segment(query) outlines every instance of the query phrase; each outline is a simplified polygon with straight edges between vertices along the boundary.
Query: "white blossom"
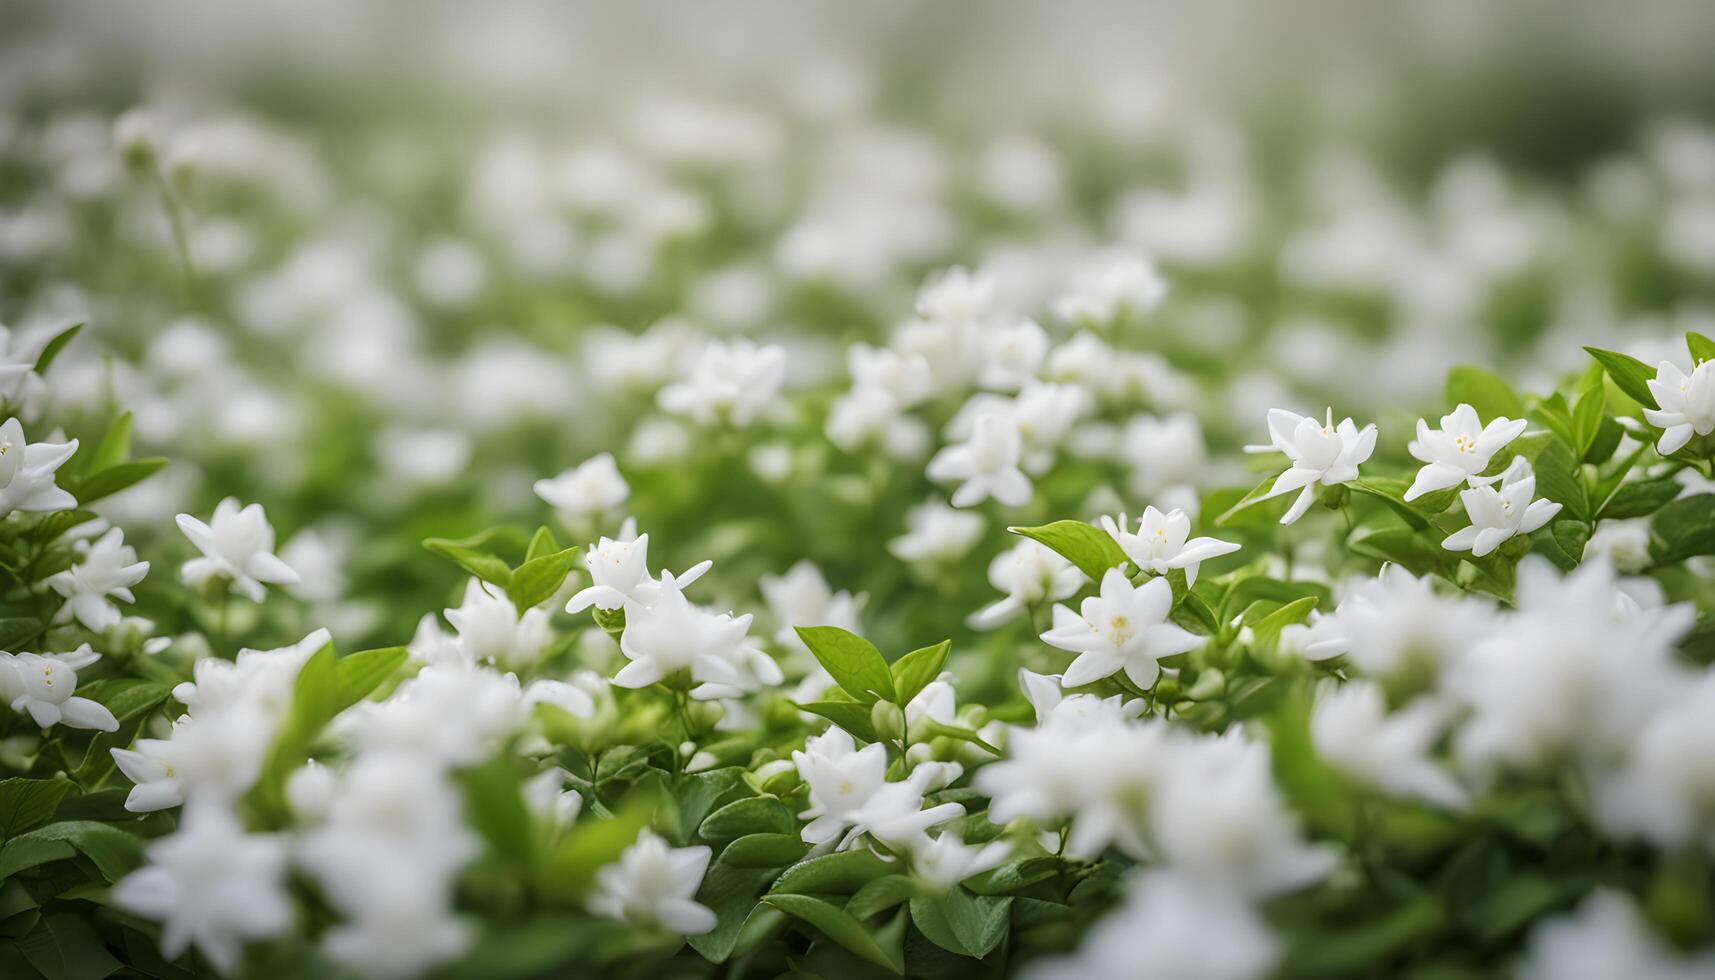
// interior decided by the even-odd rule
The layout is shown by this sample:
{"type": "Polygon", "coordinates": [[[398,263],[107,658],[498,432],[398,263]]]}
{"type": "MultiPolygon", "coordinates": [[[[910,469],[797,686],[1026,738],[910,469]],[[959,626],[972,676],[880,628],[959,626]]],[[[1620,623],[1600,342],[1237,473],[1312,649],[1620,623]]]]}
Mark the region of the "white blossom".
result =
{"type": "Polygon", "coordinates": [[[539,479],[532,485],[536,495],[550,505],[565,523],[576,526],[614,511],[623,505],[629,496],[630,488],[620,473],[614,458],[610,453],[601,453],[551,479],[539,479]]]}
{"type": "Polygon", "coordinates": [[[297,572],[274,554],[275,534],[259,502],[241,507],[235,498],[227,497],[217,505],[210,523],[205,523],[187,514],[178,515],[177,524],[186,537],[202,552],[202,556],[185,563],[180,576],[194,589],[217,576],[225,576],[239,593],[259,603],[265,598],[265,584],[292,585],[301,580],[297,572]]]}
{"type": "Polygon", "coordinates": [[[1470,480],[1475,484],[1496,453],[1517,438],[1526,429],[1527,421],[1496,417],[1483,426],[1475,409],[1461,402],[1450,415],[1443,416],[1439,430],[1430,430],[1427,421],[1419,418],[1416,437],[1407,447],[1413,457],[1424,463],[1403,498],[1412,501],[1425,494],[1458,486],[1470,480]]]}
{"type": "Polygon", "coordinates": [[[1527,460],[1520,456],[1501,479],[1499,489],[1489,486],[1478,486],[1461,491],[1460,498],[1472,523],[1443,540],[1444,549],[1458,551],[1470,550],[1475,557],[1485,557],[1514,535],[1527,535],[1542,527],[1561,510],[1561,503],[1535,498],[1536,480],[1527,460]]]}
{"type": "Polygon", "coordinates": [[[968,441],[943,448],[930,461],[926,471],[929,478],[941,482],[961,482],[950,500],[955,507],[970,507],[990,498],[1005,506],[1021,506],[1031,500],[1031,483],[1020,468],[1022,442],[1018,427],[1012,420],[999,413],[989,413],[978,418],[968,441]]]}
{"type": "Polygon", "coordinates": [[[111,711],[101,703],[76,695],[78,684],[77,671],[93,664],[101,658],[86,642],[71,652],[54,654],[20,653],[16,654],[0,653],[0,694],[14,711],[25,712],[41,728],[63,725],[70,728],[115,732],[120,726],[111,711]]]}
{"type": "Polygon", "coordinates": [[[792,752],[793,761],[809,790],[810,806],[799,818],[810,821],[801,829],[802,840],[817,845],[832,844],[843,851],[865,832],[888,846],[908,844],[930,828],[963,815],[965,809],[957,803],[943,803],[924,810],[923,797],[934,772],[921,766],[903,781],[890,783],[886,778],[888,762],[886,747],[876,742],[857,749],[849,733],[832,726],[824,734],[807,739],[805,749],[792,752]]]}
{"type": "Polygon", "coordinates": [[[657,927],[681,935],[699,935],[713,930],[718,922],[714,913],[694,900],[713,853],[707,846],[671,848],[653,832],[644,829],[636,841],[623,852],[617,862],[597,872],[597,891],[588,904],[592,912],[636,925],[657,927]]]}
{"type": "Polygon", "coordinates": [[[1694,435],[1706,435],[1715,430],[1715,366],[1706,361],[1697,364],[1688,376],[1672,362],[1664,360],[1659,363],[1656,377],[1647,381],[1647,385],[1659,408],[1644,408],[1644,416],[1651,424],[1664,430],[1657,444],[1658,453],[1668,455],[1684,447],[1694,435]]]}
{"type": "Polygon", "coordinates": [[[1237,551],[1240,545],[1208,537],[1188,538],[1192,521],[1182,509],[1174,509],[1164,513],[1153,506],[1147,506],[1135,532],[1128,530],[1127,516],[1123,513],[1116,519],[1105,516],[1101,518],[1101,526],[1119,545],[1136,568],[1150,570],[1161,576],[1174,569],[1184,570],[1187,586],[1195,583],[1201,562],[1237,551]]]}
{"type": "Polygon", "coordinates": [[[123,531],[114,526],[92,542],[80,541],[73,546],[79,560],[70,567],[49,577],[48,585],[67,601],[60,614],[61,619],[74,618],[86,628],[99,633],[119,623],[120,614],[112,599],[128,603],[136,601],[130,589],[146,576],[151,563],[138,561],[135,550],[124,544],[123,531]]]}
{"type": "Polygon", "coordinates": [[[699,424],[725,423],[741,427],[749,425],[774,405],[785,378],[787,352],[779,345],[762,345],[741,338],[725,341],[710,341],[684,358],[679,379],[660,390],[657,400],[663,409],[673,414],[687,416],[699,424]]]}
{"type": "Polygon", "coordinates": [[[1352,778],[1394,796],[1417,798],[1444,808],[1459,808],[1468,801],[1468,793],[1448,772],[1429,758],[1429,753],[1453,719],[1452,705],[1430,698],[1420,698],[1389,714],[1382,689],[1370,682],[1353,681],[1324,692],[1316,703],[1310,728],[1317,753],[1332,766],[1352,778]]]}
{"type": "Polygon", "coordinates": [[[77,507],[77,501],[70,493],[55,484],[55,474],[77,451],[79,443],[75,438],[64,443],[26,442],[21,422],[15,417],[0,423],[0,515],[18,511],[39,513],[68,510],[77,507]]]}
{"type": "Polygon", "coordinates": [[[1084,599],[1078,613],[1058,603],[1053,610],[1053,628],[1042,635],[1043,641],[1056,648],[1079,654],[1062,678],[1066,687],[1081,687],[1123,670],[1132,683],[1145,690],[1154,684],[1160,672],[1158,660],[1200,647],[1204,640],[1167,621],[1172,604],[1172,588],[1164,578],[1153,579],[1134,588],[1120,568],[1109,568],[1101,581],[1099,594],[1084,599]]]}
{"type": "Polygon", "coordinates": [[[1023,539],[990,561],[988,572],[989,583],[1006,596],[967,617],[967,625],[979,630],[994,629],[1037,605],[1067,598],[1076,593],[1087,577],[1070,562],[1051,549],[1031,539],[1023,539]]]}
{"type": "Polygon", "coordinates": [[[1369,458],[1375,447],[1376,429],[1373,423],[1359,429],[1349,417],[1335,426],[1331,407],[1324,423],[1281,409],[1271,409],[1267,415],[1271,445],[1245,447],[1248,452],[1281,452],[1287,456],[1290,466],[1277,479],[1263,499],[1301,490],[1298,497],[1280,521],[1290,525],[1303,515],[1313,501],[1316,487],[1339,485],[1358,478],[1360,465],[1369,458]]]}

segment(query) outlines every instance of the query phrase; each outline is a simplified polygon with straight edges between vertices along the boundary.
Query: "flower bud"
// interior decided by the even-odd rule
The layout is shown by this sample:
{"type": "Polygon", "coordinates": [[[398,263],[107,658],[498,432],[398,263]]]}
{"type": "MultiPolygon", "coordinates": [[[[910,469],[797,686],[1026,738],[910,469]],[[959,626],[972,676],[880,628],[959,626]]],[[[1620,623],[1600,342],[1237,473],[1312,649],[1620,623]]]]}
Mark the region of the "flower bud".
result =
{"type": "Polygon", "coordinates": [[[871,709],[871,723],[879,739],[883,741],[896,741],[904,738],[905,732],[905,720],[903,711],[896,705],[884,700],[878,700],[871,709]]]}

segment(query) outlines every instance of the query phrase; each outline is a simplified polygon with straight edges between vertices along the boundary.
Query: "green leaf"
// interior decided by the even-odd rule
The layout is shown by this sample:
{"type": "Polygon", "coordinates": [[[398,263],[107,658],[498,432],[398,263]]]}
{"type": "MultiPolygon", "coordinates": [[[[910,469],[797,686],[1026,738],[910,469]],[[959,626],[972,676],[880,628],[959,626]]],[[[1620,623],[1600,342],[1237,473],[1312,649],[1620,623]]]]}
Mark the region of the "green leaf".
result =
{"type": "Polygon", "coordinates": [[[544,525],[539,527],[532,537],[526,550],[525,559],[526,563],[532,560],[556,553],[562,550],[550,528],[544,525]]]}
{"type": "Polygon", "coordinates": [[[456,775],[463,789],[464,819],[487,843],[492,852],[527,867],[535,860],[533,821],[522,795],[522,781],[512,758],[504,755],[483,764],[463,770],[456,775]]]}
{"type": "Polygon", "coordinates": [[[82,915],[69,912],[44,915],[33,930],[17,943],[19,948],[30,964],[48,980],[100,980],[120,970],[123,966],[107,949],[100,938],[82,915]]]}
{"type": "Polygon", "coordinates": [[[36,362],[34,370],[37,375],[44,374],[64,348],[78,333],[83,327],[83,323],[77,323],[67,328],[58,334],[45,345],[36,362]]]}
{"type": "Polygon", "coordinates": [[[1637,359],[1621,353],[1585,346],[1585,350],[1600,363],[1607,374],[1624,393],[1646,408],[1655,409],[1659,407],[1646,382],[1655,379],[1656,372],[1637,359]]]}
{"type": "Polygon", "coordinates": [[[1597,384],[1584,392],[1573,407],[1571,418],[1577,459],[1583,459],[1594,443],[1602,423],[1605,418],[1606,391],[1604,386],[1597,384]]]}
{"type": "Polygon", "coordinates": [[[951,738],[973,744],[996,756],[1002,755],[1001,750],[986,741],[974,730],[962,725],[952,725],[930,719],[926,719],[912,726],[910,733],[914,741],[922,741],[939,737],[951,738]]]}
{"type": "Polygon", "coordinates": [[[811,925],[828,938],[861,958],[896,974],[904,974],[903,948],[896,933],[890,942],[885,930],[872,931],[840,907],[818,898],[807,895],[771,893],[763,900],[768,904],[811,925]]]}
{"type": "Polygon", "coordinates": [[[1399,565],[1419,576],[1435,571],[1448,561],[1448,553],[1426,535],[1404,527],[1386,527],[1359,531],[1348,543],[1348,547],[1355,553],[1399,565]]]}
{"type": "Polygon", "coordinates": [[[1382,501],[1412,528],[1419,531],[1426,530],[1431,526],[1426,517],[1413,504],[1404,501],[1404,494],[1410,486],[1406,481],[1375,477],[1351,481],[1347,485],[1353,490],[1382,501]]]}
{"type": "Polygon", "coordinates": [[[1303,623],[1318,604],[1318,599],[1312,596],[1307,596],[1287,604],[1274,611],[1256,623],[1252,628],[1257,644],[1265,648],[1271,649],[1275,646],[1282,631],[1287,625],[1303,623]]]}
{"type": "Polygon", "coordinates": [[[1320,931],[1300,933],[1290,948],[1276,975],[1284,980],[1293,980],[1367,974],[1396,951],[1438,932],[1445,925],[1445,915],[1436,899],[1425,897],[1387,914],[1367,925],[1344,928],[1338,931],[1320,931]]]}
{"type": "Polygon", "coordinates": [[[1445,394],[1447,402],[1455,405],[1462,403],[1471,405],[1485,421],[1500,417],[1515,419],[1524,417],[1523,405],[1506,381],[1491,372],[1475,367],[1460,365],[1451,370],[1446,381],[1445,394]]]}
{"type": "Polygon", "coordinates": [[[719,808],[702,821],[698,831],[702,838],[711,842],[729,841],[749,835],[766,834],[792,835],[798,828],[798,823],[791,810],[777,798],[772,796],[760,796],[737,800],[719,808]]]}
{"type": "Polygon", "coordinates": [[[1589,504],[1581,468],[1571,451],[1562,443],[1555,441],[1546,446],[1537,456],[1534,464],[1538,493],[1545,498],[1562,504],[1568,515],[1584,520],[1589,520],[1589,504]]]}
{"type": "Polygon", "coordinates": [[[1697,332],[1686,332],[1687,345],[1695,364],[1715,359],[1715,341],[1697,332]]]}
{"type": "Polygon", "coordinates": [[[774,884],[770,894],[852,894],[869,881],[896,870],[897,865],[883,860],[865,848],[814,857],[788,868],[774,884]]]}
{"type": "Polygon", "coordinates": [[[1673,501],[1663,507],[1654,515],[1651,526],[1651,555],[1661,565],[1673,564],[1696,555],[1715,554],[1715,494],[1701,494],[1673,501]]]}
{"type": "Polygon", "coordinates": [[[292,702],[276,733],[261,774],[252,794],[259,806],[276,819],[283,819],[285,812],[284,785],[288,776],[307,759],[311,744],[325,726],[341,710],[339,674],[333,645],[330,641],[305,660],[294,681],[292,702]]]}
{"type": "Polygon", "coordinates": [[[869,881],[854,894],[845,906],[847,912],[860,920],[867,919],[897,906],[909,900],[918,890],[915,880],[904,874],[890,874],[869,881]]]}
{"type": "Polygon", "coordinates": [[[1677,498],[1684,488],[1678,481],[1671,477],[1656,478],[1622,483],[1602,507],[1599,516],[1604,519],[1623,519],[1650,516],[1677,498]]]}
{"type": "Polygon", "coordinates": [[[74,773],[74,778],[83,786],[97,785],[114,766],[111,749],[130,745],[149,715],[170,696],[171,688],[168,684],[125,678],[107,678],[80,685],[79,694],[106,706],[120,724],[115,732],[99,732],[94,735],[74,773]]]}
{"type": "Polygon", "coordinates": [[[0,781],[0,840],[8,840],[41,826],[49,821],[58,805],[72,787],[70,782],[64,779],[44,779],[11,778],[0,781]]]}
{"type": "Polygon", "coordinates": [[[483,550],[501,531],[497,528],[491,528],[476,535],[462,539],[430,538],[422,542],[425,549],[450,560],[472,575],[482,580],[505,588],[511,582],[512,570],[505,560],[483,550]]]}
{"type": "Polygon", "coordinates": [[[796,627],[796,632],[816,658],[843,690],[867,706],[878,700],[896,701],[896,694],[888,665],[879,650],[863,638],[841,628],[829,626],[796,627]]]}
{"type": "Polygon", "coordinates": [[[747,868],[727,863],[724,855],[709,868],[697,893],[697,901],[717,915],[717,927],[710,932],[687,938],[688,944],[712,963],[722,963],[734,952],[746,925],[758,912],[769,911],[766,906],[758,906],[758,900],[776,871],[769,868],[747,868]]]}
{"type": "Polygon", "coordinates": [[[1541,550],[1564,571],[1570,571],[1581,562],[1584,550],[1592,531],[1591,524],[1573,519],[1555,521],[1550,528],[1550,534],[1541,539],[1541,550]]]}
{"type": "Polygon", "coordinates": [[[25,617],[0,618],[0,648],[11,649],[20,641],[39,632],[43,625],[40,619],[25,617]]]}
{"type": "Polygon", "coordinates": [[[996,948],[1006,935],[1010,924],[1009,913],[1012,900],[1011,896],[974,896],[962,888],[956,887],[941,896],[919,895],[911,899],[910,906],[913,923],[935,944],[954,953],[980,959],[996,948]]]}
{"type": "Polygon", "coordinates": [[[579,548],[572,547],[530,559],[511,572],[510,580],[504,588],[519,612],[532,608],[553,596],[560,588],[573,566],[579,548]]]}
{"type": "Polygon", "coordinates": [[[890,670],[899,706],[904,707],[941,673],[950,650],[951,640],[945,640],[938,644],[908,653],[893,663],[890,670]]]}
{"type": "Polygon", "coordinates": [[[338,658],[335,663],[336,682],[335,703],[335,714],[365,699],[389,678],[408,658],[407,647],[400,646],[361,651],[338,658]]]}
{"type": "Polygon", "coordinates": [[[731,841],[721,852],[720,861],[734,868],[785,868],[802,859],[811,847],[794,833],[750,833],[731,841]]]}
{"type": "Polygon", "coordinates": [[[142,861],[143,840],[113,824],[79,820],[49,824],[13,839],[0,848],[0,877],[6,877],[20,870],[67,857],[66,847],[88,858],[107,881],[116,881],[136,868],[142,861]]]}
{"type": "Polygon", "coordinates": [[[582,899],[592,885],[598,870],[616,861],[623,850],[635,842],[641,830],[648,825],[657,805],[658,793],[634,789],[611,816],[605,819],[580,818],[549,859],[543,876],[555,892],[567,899],[582,899]]]}
{"type": "Polygon", "coordinates": [[[155,457],[132,460],[111,466],[94,473],[76,484],[73,493],[81,506],[99,500],[128,488],[152,475],[166,465],[168,459],[155,457]]]}
{"type": "Polygon", "coordinates": [[[859,702],[843,701],[820,701],[805,703],[792,703],[798,709],[827,719],[856,738],[866,742],[880,741],[873,726],[870,709],[859,702]]]}
{"type": "Polygon", "coordinates": [[[1093,582],[1099,583],[1107,569],[1129,561],[1119,545],[1106,531],[1087,523],[1074,520],[1063,520],[1039,527],[1009,527],[1010,532],[1035,540],[1059,554],[1078,568],[1093,582]]]}
{"type": "Polygon", "coordinates": [[[87,460],[82,462],[80,472],[87,476],[120,464],[129,458],[133,417],[129,410],[118,415],[109,426],[87,460]]]}

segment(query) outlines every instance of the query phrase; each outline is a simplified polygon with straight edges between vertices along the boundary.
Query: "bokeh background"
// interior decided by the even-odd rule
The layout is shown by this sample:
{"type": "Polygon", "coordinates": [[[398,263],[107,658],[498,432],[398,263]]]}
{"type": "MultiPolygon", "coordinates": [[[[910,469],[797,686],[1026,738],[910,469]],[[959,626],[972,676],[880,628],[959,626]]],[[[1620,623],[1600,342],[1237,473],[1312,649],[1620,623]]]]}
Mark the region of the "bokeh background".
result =
{"type": "MultiPolygon", "coordinates": [[[[993,597],[983,582],[888,557],[913,508],[946,496],[921,475],[926,452],[854,452],[822,436],[854,342],[881,343],[907,322],[926,276],[957,264],[992,275],[1002,311],[1037,317],[1059,338],[1078,329],[1055,305],[1112,256],[1152,257],[1172,286],[1163,306],[1115,330],[1124,375],[1014,523],[1199,498],[1219,485],[1254,482],[1224,451],[1260,436],[1262,412],[1274,403],[1376,417],[1400,443],[1453,364],[1480,363],[1533,383],[1585,366],[1579,344],[1598,341],[1648,358],[1688,326],[1707,331],[1715,306],[1715,8],[1704,2],[911,3],[89,2],[10,0],[0,8],[0,316],[18,345],[72,321],[88,324],[38,397],[59,418],[103,419],[115,403],[133,408],[142,447],[176,459],[163,475],[103,505],[136,539],[169,542],[174,512],[207,513],[221,495],[264,501],[304,574],[303,623],[330,621],[350,648],[406,636],[431,594],[455,595],[458,570],[425,559],[418,542],[510,520],[526,528],[547,518],[531,484],[606,450],[616,453],[656,561],[676,568],[709,556],[716,604],[755,606],[757,580],[810,558],[834,588],[867,594],[866,626],[886,649],[963,631],[962,616],[993,597]],[[705,339],[734,335],[785,346],[789,364],[783,408],[744,432],[701,430],[661,411],[653,395],[705,339]]],[[[985,561],[1008,543],[988,517],[958,560],[985,561]]],[[[958,401],[926,411],[937,432],[958,401]]]]}

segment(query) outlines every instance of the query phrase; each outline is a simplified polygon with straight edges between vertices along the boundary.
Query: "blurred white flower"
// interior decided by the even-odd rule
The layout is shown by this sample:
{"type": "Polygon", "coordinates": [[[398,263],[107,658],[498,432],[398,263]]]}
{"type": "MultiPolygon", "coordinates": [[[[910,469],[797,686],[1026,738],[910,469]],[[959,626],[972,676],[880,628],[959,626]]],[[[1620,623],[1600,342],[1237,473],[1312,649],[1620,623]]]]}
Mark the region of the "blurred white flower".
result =
{"type": "Polygon", "coordinates": [[[858,615],[864,600],[862,594],[855,597],[846,591],[833,592],[820,571],[813,563],[806,560],[795,564],[782,576],[762,575],[758,584],[770,612],[779,625],[773,638],[778,645],[787,649],[808,652],[794,629],[800,626],[834,626],[856,633],[861,631],[858,615]]]}
{"type": "Polygon", "coordinates": [[[1057,601],[1075,594],[1087,577],[1060,554],[1033,540],[1021,539],[1017,544],[996,556],[989,565],[988,578],[991,585],[1006,594],[1004,598],[971,614],[966,625],[979,630],[995,629],[1038,604],[1057,601]]]}
{"type": "Polygon", "coordinates": [[[1390,715],[1382,689],[1369,681],[1352,681],[1325,691],[1317,701],[1311,721],[1311,732],[1317,753],[1332,766],[1352,778],[1394,796],[1418,798],[1446,809],[1464,806],[1469,796],[1454,778],[1427,756],[1452,720],[1451,705],[1428,698],[1416,699],[1390,715]]]}
{"type": "Polygon", "coordinates": [[[915,563],[953,563],[966,555],[982,536],[985,523],[980,515],[956,510],[938,501],[932,501],[913,508],[906,516],[907,534],[889,541],[888,550],[900,560],[915,563]]]}
{"type": "Polygon", "coordinates": [[[713,853],[707,846],[673,848],[647,828],[615,863],[597,872],[597,892],[589,901],[589,911],[635,925],[656,927],[681,935],[699,935],[714,930],[718,920],[712,911],[694,900],[713,853]]]}
{"type": "Polygon", "coordinates": [[[1697,980],[1715,975],[1715,951],[1689,957],[1678,954],[1661,938],[1652,933],[1630,897],[1604,888],[1584,900],[1574,912],[1544,921],[1532,929],[1518,974],[1519,980],[1608,980],[1623,977],[1641,980],[1697,980]]]}
{"type": "Polygon", "coordinates": [[[202,552],[202,556],[184,563],[180,574],[187,585],[197,588],[216,576],[226,576],[237,592],[259,603],[265,598],[264,584],[292,585],[302,581],[297,572],[274,554],[275,534],[259,502],[241,508],[236,498],[227,497],[217,505],[210,524],[186,514],[177,515],[177,524],[186,537],[202,552]]]}
{"type": "Polygon", "coordinates": [[[554,639],[547,609],[536,608],[520,611],[506,595],[480,580],[473,578],[468,581],[461,607],[445,610],[445,617],[457,633],[458,642],[468,661],[516,667],[533,664],[544,654],[554,639]]]}
{"type": "Polygon", "coordinates": [[[110,893],[114,904],[130,913],[163,922],[162,953],[176,959],[194,944],[221,973],[230,973],[238,966],[245,942],[275,938],[291,926],[294,908],[285,887],[288,856],[285,842],[271,835],[247,834],[234,817],[222,807],[209,805],[191,808],[176,831],[147,845],[148,864],[117,882],[110,893]]]}
{"type": "Polygon", "coordinates": [[[601,453],[551,479],[539,479],[532,485],[536,495],[549,504],[566,524],[576,526],[615,511],[628,499],[631,489],[620,473],[611,453],[601,453]]]}
{"type": "Polygon", "coordinates": [[[958,803],[943,803],[924,810],[923,797],[934,774],[929,768],[920,766],[903,781],[890,782],[885,778],[888,764],[886,746],[876,742],[857,749],[849,733],[832,725],[824,734],[807,739],[804,750],[793,751],[792,758],[809,791],[810,807],[799,816],[809,822],[800,830],[803,841],[820,846],[832,843],[837,851],[847,848],[864,832],[889,846],[904,846],[930,828],[963,815],[965,809],[958,803]]]}
{"type": "Polygon", "coordinates": [[[747,339],[737,338],[725,341],[710,341],[684,358],[678,380],[661,389],[657,400],[662,408],[671,413],[688,417],[699,424],[725,423],[741,427],[750,425],[776,404],[786,371],[786,351],[779,345],[758,345],[747,339]]]}
{"type": "Polygon", "coordinates": [[[930,461],[926,471],[929,478],[941,482],[961,481],[951,500],[954,507],[970,507],[990,498],[1005,506],[1019,507],[1030,500],[1032,488],[1029,480],[1019,467],[1022,450],[1022,442],[1017,425],[1001,413],[989,413],[977,418],[969,441],[943,448],[930,461]]]}
{"type": "Polygon", "coordinates": [[[948,891],[967,879],[999,867],[1013,851],[1013,843],[1002,838],[983,845],[969,845],[954,831],[944,830],[932,839],[926,835],[910,845],[910,857],[913,876],[934,891],[948,891]]]}
{"type": "Polygon", "coordinates": [[[1141,255],[1119,252],[1096,257],[1075,273],[1070,289],[1054,304],[1055,313],[1064,320],[1083,325],[1106,327],[1125,317],[1139,316],[1155,309],[1165,298],[1169,286],[1152,261],[1141,255]]]}

